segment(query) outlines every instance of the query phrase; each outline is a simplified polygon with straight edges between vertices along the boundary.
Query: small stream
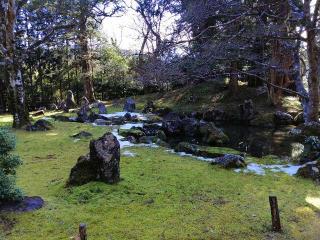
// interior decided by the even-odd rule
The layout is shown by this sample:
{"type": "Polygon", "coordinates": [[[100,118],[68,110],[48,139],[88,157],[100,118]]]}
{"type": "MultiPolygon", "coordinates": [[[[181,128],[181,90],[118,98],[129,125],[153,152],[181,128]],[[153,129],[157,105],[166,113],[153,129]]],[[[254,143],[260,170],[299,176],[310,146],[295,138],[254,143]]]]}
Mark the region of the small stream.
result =
{"type": "MultiPolygon", "coordinates": [[[[251,153],[255,149],[253,156],[258,155],[262,152],[262,156],[272,154],[284,159],[287,164],[277,164],[270,165],[254,163],[248,163],[247,167],[243,169],[236,169],[233,171],[240,173],[254,173],[258,175],[264,175],[268,172],[282,172],[292,176],[297,173],[298,169],[304,165],[298,165],[288,164],[288,160],[292,159],[302,151],[304,146],[292,138],[288,133],[288,128],[272,129],[264,129],[252,127],[232,125],[224,125],[219,127],[230,137],[230,142],[225,147],[229,147],[244,152],[251,153]]],[[[120,125],[112,125],[112,132],[119,141],[121,149],[133,147],[158,147],[157,145],[152,143],[148,144],[135,144],[128,141],[118,133],[118,129],[130,129],[134,127],[142,128],[144,124],[143,121],[147,120],[146,116],[140,113],[129,113],[139,121],[137,122],[131,122],[120,125]]],[[[178,142],[187,141],[196,144],[201,144],[201,140],[197,139],[176,138],[169,141],[169,145],[173,148],[178,142]]],[[[171,149],[166,150],[173,154],[177,154],[183,157],[192,157],[199,160],[209,162],[213,160],[211,159],[180,152],[178,153],[171,149]]],[[[117,112],[119,113],[108,114],[104,114],[103,117],[112,118],[123,117],[127,112],[117,112]]],[[[133,157],[136,155],[127,149],[122,154],[128,157],[133,157]]]]}

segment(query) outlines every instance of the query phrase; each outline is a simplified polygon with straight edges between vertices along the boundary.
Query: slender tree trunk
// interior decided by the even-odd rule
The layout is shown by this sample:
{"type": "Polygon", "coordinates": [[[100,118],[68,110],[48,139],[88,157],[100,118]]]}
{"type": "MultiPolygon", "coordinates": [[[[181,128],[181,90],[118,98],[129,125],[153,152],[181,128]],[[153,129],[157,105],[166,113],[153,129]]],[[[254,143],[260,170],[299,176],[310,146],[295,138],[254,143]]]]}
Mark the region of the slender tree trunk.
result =
{"type": "Polygon", "coordinates": [[[5,64],[6,76],[6,87],[8,88],[9,98],[9,109],[13,115],[13,128],[21,128],[29,123],[29,114],[26,107],[24,86],[23,85],[22,74],[20,68],[20,63],[17,61],[15,45],[15,33],[14,33],[16,21],[16,14],[17,8],[15,0],[7,0],[9,1],[0,0],[0,10],[1,20],[6,22],[2,22],[1,25],[6,25],[1,27],[2,32],[1,36],[4,43],[2,44],[4,49],[6,60],[5,64]]]}
{"type": "Polygon", "coordinates": [[[309,108],[308,101],[309,99],[308,94],[304,86],[303,81],[301,75],[301,69],[299,51],[299,47],[297,47],[295,53],[294,57],[293,72],[293,78],[295,82],[296,90],[298,93],[305,97],[300,99],[303,111],[304,121],[307,122],[308,122],[308,116],[309,108]]]}
{"type": "Polygon", "coordinates": [[[319,89],[318,68],[318,57],[319,51],[317,46],[316,37],[316,22],[318,14],[317,12],[313,22],[310,12],[311,12],[310,8],[311,2],[310,0],[304,0],[304,10],[306,26],[307,38],[307,53],[309,65],[308,81],[309,93],[309,108],[307,121],[312,122],[319,122],[319,89]]]}
{"type": "Polygon", "coordinates": [[[80,26],[79,40],[81,55],[81,61],[80,63],[82,71],[81,76],[82,81],[84,85],[84,94],[87,99],[91,102],[95,101],[93,82],[90,71],[91,70],[90,65],[90,54],[88,40],[87,19],[87,6],[86,1],[81,0],[81,5],[80,26]]]}
{"type": "Polygon", "coordinates": [[[318,68],[318,49],[316,43],[316,36],[315,29],[311,29],[307,30],[307,49],[309,64],[310,67],[308,76],[309,94],[309,104],[308,121],[319,121],[319,89],[318,68]]]}

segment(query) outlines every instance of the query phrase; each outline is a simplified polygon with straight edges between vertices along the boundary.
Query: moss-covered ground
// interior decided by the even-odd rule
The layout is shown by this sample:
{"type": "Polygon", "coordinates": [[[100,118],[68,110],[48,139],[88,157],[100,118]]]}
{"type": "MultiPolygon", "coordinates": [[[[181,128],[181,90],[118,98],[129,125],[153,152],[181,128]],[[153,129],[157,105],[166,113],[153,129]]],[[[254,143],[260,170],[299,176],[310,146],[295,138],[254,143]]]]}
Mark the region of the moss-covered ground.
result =
{"type": "MultiPolygon", "coordinates": [[[[18,171],[17,182],[28,196],[42,196],[47,203],[43,209],[30,213],[2,214],[2,218],[13,223],[10,227],[2,226],[2,238],[10,240],[19,239],[29,240],[54,239],[68,239],[76,234],[79,223],[84,222],[88,224],[89,239],[232,239],[320,239],[320,189],[313,182],[289,176],[282,173],[270,173],[265,176],[235,173],[189,157],[182,157],[168,152],[162,148],[135,147],[122,150],[135,153],[134,157],[121,156],[121,173],[122,181],[116,185],[107,185],[96,181],[80,187],[64,188],[71,168],[75,163],[79,155],[87,153],[90,139],[86,139],[76,142],[69,136],[82,130],[92,132],[94,138],[100,136],[109,129],[105,127],[96,127],[86,124],[56,122],[54,131],[31,133],[20,130],[15,132],[18,139],[17,151],[25,162],[18,171]],[[273,234],[270,229],[269,195],[274,195],[278,197],[282,223],[284,231],[280,234],[273,234]]],[[[1,116],[0,121],[2,125],[8,125],[11,117],[1,116]]],[[[263,158],[264,163],[268,160],[263,158]]]]}
{"type": "MultiPolygon", "coordinates": [[[[303,239],[307,240],[320,239],[320,187],[311,181],[289,176],[283,173],[270,173],[264,176],[247,173],[237,173],[231,170],[225,170],[190,157],[183,157],[169,152],[163,148],[132,147],[121,151],[130,152],[135,156],[121,155],[121,182],[115,185],[93,182],[80,187],[64,188],[70,171],[79,156],[88,152],[89,139],[74,141],[70,136],[83,130],[91,132],[94,139],[108,131],[108,127],[94,127],[88,124],[54,122],[55,129],[51,131],[32,133],[21,130],[15,131],[18,140],[17,151],[25,163],[18,170],[17,183],[28,196],[41,196],[46,203],[43,209],[29,213],[2,213],[0,217],[0,239],[15,240],[69,239],[76,235],[79,223],[87,223],[89,239],[95,240],[150,239],[283,239],[303,239]],[[271,194],[278,197],[283,233],[276,234],[271,231],[271,221],[268,198],[271,194]]],[[[230,105],[248,97],[245,93],[236,97],[222,94],[217,86],[205,84],[195,88],[187,88],[164,94],[154,94],[137,97],[138,108],[141,109],[147,100],[156,100],[156,104],[169,107],[179,111],[190,111],[203,109],[221,104],[230,105]],[[187,103],[190,95],[198,96],[195,103],[187,103]]],[[[277,162],[275,157],[269,156],[262,159],[249,158],[248,161],[259,161],[264,164],[277,162]]],[[[12,118],[8,115],[2,115],[0,119],[0,126],[10,126],[12,118]]],[[[266,97],[256,97],[255,102],[257,107],[268,109],[264,104],[266,97]]],[[[109,106],[109,111],[121,111],[121,102],[109,106]]],[[[212,151],[223,152],[225,148],[211,148],[212,151]]]]}
{"type": "MultiPolygon", "coordinates": [[[[204,111],[211,108],[222,108],[227,111],[231,111],[235,110],[238,111],[238,105],[244,102],[244,100],[251,99],[253,100],[255,109],[256,110],[262,113],[274,112],[274,107],[272,107],[268,101],[268,97],[266,92],[261,94],[259,94],[256,88],[251,88],[244,85],[240,85],[238,94],[233,95],[229,93],[228,88],[223,82],[211,81],[213,82],[205,82],[195,85],[188,86],[171,91],[142,95],[133,97],[137,103],[137,108],[142,111],[147,101],[151,100],[154,101],[155,105],[159,107],[168,107],[175,111],[181,112],[204,111]]],[[[286,111],[293,112],[301,111],[300,103],[297,97],[288,96],[284,96],[281,108],[286,111]]],[[[124,99],[112,101],[107,102],[111,110],[120,110],[123,105],[124,99]]]]}

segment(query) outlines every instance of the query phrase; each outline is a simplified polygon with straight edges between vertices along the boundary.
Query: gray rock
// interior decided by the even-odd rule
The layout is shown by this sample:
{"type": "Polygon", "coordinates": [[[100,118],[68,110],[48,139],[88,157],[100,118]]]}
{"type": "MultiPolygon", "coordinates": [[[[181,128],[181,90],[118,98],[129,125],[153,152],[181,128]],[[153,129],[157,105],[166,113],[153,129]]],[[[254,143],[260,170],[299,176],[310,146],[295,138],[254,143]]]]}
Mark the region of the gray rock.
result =
{"type": "Polygon", "coordinates": [[[91,181],[101,181],[107,183],[112,184],[116,183],[120,181],[120,145],[117,139],[114,135],[110,133],[106,133],[105,135],[98,139],[90,142],[90,152],[88,155],[79,157],[79,158],[75,166],[71,170],[70,177],[69,175],[68,185],[82,185],[87,183],[91,181]]]}
{"type": "Polygon", "coordinates": [[[305,163],[314,161],[320,158],[320,141],[319,137],[315,136],[310,136],[308,137],[307,137],[304,143],[304,150],[300,159],[300,163],[303,164],[305,163]]]}
{"type": "Polygon", "coordinates": [[[211,122],[211,123],[202,122],[200,125],[199,130],[203,142],[209,145],[222,145],[229,142],[229,137],[220,129],[215,126],[214,123],[211,122]]]}
{"type": "Polygon", "coordinates": [[[194,118],[185,118],[181,121],[183,130],[185,136],[194,137],[199,135],[200,122],[194,118]]]}
{"type": "Polygon", "coordinates": [[[227,154],[223,156],[215,158],[211,163],[211,164],[216,165],[218,165],[228,169],[231,168],[242,168],[246,166],[244,157],[243,157],[239,155],[227,154]]]}
{"type": "Polygon", "coordinates": [[[127,112],[135,112],[136,108],[136,106],[135,101],[131,98],[126,99],[126,102],[125,102],[123,110],[127,112]]]}
{"type": "Polygon", "coordinates": [[[320,181],[320,163],[319,161],[315,161],[306,164],[298,170],[297,174],[296,175],[301,177],[311,179],[318,182],[320,181]]]}
{"type": "Polygon", "coordinates": [[[53,125],[48,121],[43,119],[41,119],[37,121],[32,125],[27,126],[26,129],[28,131],[48,131],[53,129],[53,125]]]}
{"type": "Polygon", "coordinates": [[[104,126],[109,124],[110,122],[111,121],[107,122],[109,121],[102,119],[96,119],[93,123],[98,126],[104,126]]]}
{"type": "Polygon", "coordinates": [[[170,113],[164,117],[162,124],[162,127],[166,135],[171,136],[176,136],[183,135],[184,133],[184,131],[182,123],[182,119],[181,119],[179,114],[175,113],[170,113]]]}
{"type": "Polygon", "coordinates": [[[67,95],[67,97],[65,101],[65,105],[66,109],[68,109],[75,108],[77,105],[74,99],[74,96],[72,91],[70,90],[68,90],[67,95]]]}
{"type": "Polygon", "coordinates": [[[103,102],[99,102],[97,103],[97,107],[99,110],[99,114],[107,114],[107,109],[105,105],[106,104],[101,103],[103,102]]]}

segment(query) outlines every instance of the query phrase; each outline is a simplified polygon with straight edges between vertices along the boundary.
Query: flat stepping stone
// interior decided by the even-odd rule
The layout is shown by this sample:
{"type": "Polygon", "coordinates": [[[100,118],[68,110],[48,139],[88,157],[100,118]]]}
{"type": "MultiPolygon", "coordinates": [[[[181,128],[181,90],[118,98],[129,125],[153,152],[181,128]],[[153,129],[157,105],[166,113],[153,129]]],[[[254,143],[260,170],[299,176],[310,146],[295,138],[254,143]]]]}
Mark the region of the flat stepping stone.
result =
{"type": "Polygon", "coordinates": [[[13,201],[4,203],[1,205],[0,206],[0,212],[29,212],[37,210],[43,207],[45,202],[44,201],[41,197],[36,196],[34,197],[26,197],[22,199],[24,200],[18,201],[13,201]]]}

